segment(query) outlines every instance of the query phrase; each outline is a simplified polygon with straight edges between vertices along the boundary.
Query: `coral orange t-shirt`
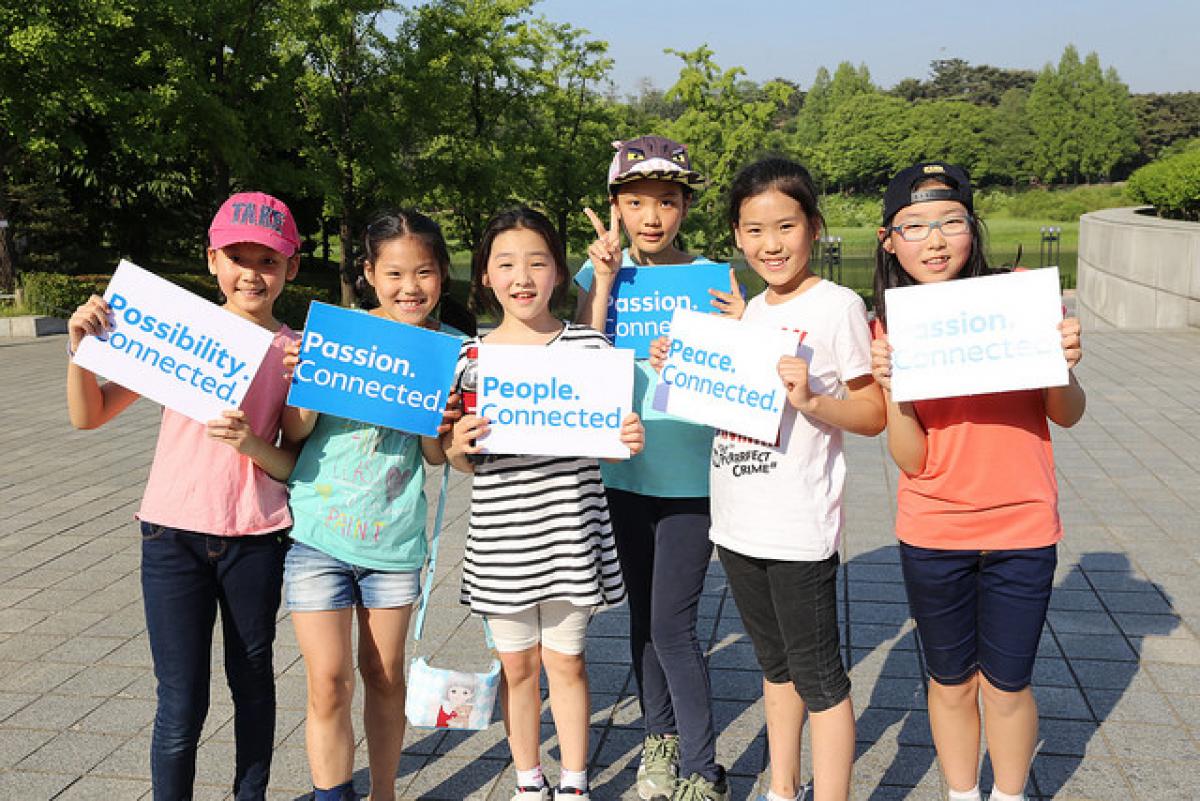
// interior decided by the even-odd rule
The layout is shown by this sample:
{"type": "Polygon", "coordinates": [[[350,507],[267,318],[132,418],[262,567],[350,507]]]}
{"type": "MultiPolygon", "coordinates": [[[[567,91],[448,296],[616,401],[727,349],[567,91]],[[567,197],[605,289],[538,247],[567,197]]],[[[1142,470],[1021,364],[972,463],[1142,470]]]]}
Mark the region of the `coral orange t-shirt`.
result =
{"type": "MultiPolygon", "coordinates": [[[[1037,389],[917,401],[913,405],[927,434],[925,466],[919,475],[910,476],[900,471],[896,520],[896,536],[908,545],[936,549],[998,550],[1043,547],[1056,543],[1062,536],[1054,462],[1043,391],[1037,389]]],[[[880,329],[877,320],[872,327],[877,336],[880,329]]]]}

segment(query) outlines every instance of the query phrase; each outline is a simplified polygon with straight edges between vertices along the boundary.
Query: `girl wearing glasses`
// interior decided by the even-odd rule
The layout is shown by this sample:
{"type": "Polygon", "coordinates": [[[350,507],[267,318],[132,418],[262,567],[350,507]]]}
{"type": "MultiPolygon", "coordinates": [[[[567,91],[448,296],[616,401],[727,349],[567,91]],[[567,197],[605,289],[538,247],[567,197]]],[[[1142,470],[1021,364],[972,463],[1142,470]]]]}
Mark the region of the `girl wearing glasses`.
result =
{"type": "Polygon", "coordinates": [[[1084,412],[1085,396],[1072,371],[1081,357],[1079,320],[1070,317],[1060,324],[1063,353],[1071,373],[1066,386],[900,403],[891,399],[891,352],[886,333],[885,289],[989,274],[980,222],[974,215],[970,179],[961,167],[935,162],[913,165],[894,176],[886,191],[876,254],[875,297],[876,315],[871,371],[886,393],[888,449],[900,470],[896,524],[903,573],[912,617],[916,622],[929,675],[928,702],[932,734],[951,801],[979,801],[980,702],[995,779],[991,801],[1021,800],[1037,740],[1037,709],[1030,685],[1034,660],[1047,609],[1056,565],[1056,544],[1062,533],[1048,419],[1065,428],[1076,424],[1084,412]]]}

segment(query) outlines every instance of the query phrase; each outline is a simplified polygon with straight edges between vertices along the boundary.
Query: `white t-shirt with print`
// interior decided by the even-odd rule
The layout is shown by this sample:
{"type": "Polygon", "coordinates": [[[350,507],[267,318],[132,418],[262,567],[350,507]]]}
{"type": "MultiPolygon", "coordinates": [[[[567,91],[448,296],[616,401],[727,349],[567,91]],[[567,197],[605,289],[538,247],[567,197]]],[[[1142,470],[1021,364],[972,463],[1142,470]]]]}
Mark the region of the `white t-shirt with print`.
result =
{"type": "MultiPolygon", "coordinates": [[[[716,544],[746,556],[789,561],[817,561],[827,559],[839,549],[842,520],[842,492],[845,474],[841,429],[810,419],[785,402],[778,443],[769,444],[721,431],[713,440],[710,473],[712,520],[710,538],[716,544]]],[[[823,279],[801,294],[779,305],[768,305],[763,294],[748,302],[742,321],[799,331],[803,336],[798,354],[809,361],[809,386],[814,393],[844,397],[846,382],[870,373],[870,338],[864,303],[855,292],[823,279]]]]}

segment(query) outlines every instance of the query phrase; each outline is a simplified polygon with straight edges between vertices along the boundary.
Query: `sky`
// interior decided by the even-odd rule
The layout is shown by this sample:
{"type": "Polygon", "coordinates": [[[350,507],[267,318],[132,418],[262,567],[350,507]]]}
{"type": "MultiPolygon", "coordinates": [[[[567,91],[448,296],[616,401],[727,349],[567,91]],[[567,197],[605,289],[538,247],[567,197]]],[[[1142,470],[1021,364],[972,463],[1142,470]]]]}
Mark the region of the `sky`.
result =
{"type": "Polygon", "coordinates": [[[1104,68],[1114,67],[1133,93],[1200,91],[1200,2],[1196,0],[1039,0],[1010,0],[1000,3],[973,0],[885,2],[874,0],[636,0],[541,0],[534,13],[590,31],[593,38],[607,41],[614,63],[611,75],[619,95],[635,94],[644,78],[662,90],[674,83],[682,62],[662,49],[690,50],[707,43],[722,69],[740,65],[754,82],[784,77],[807,89],[820,65],[833,71],[839,62],[866,63],[875,84],[887,89],[906,77],[927,79],[931,60],[959,57],[973,64],[1039,70],[1048,62],[1057,63],[1066,44],[1075,44],[1082,57],[1095,50],[1104,68]]]}

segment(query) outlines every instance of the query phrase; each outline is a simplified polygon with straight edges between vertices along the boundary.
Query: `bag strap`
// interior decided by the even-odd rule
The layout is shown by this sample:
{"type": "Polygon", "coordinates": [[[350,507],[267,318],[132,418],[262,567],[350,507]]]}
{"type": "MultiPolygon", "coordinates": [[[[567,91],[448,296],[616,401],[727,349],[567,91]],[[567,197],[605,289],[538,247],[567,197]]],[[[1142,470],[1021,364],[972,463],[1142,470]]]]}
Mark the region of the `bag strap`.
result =
{"type": "MultiPolygon", "coordinates": [[[[413,642],[419,641],[422,635],[425,617],[435,576],[441,531],[443,526],[445,507],[450,471],[450,466],[448,462],[443,466],[431,543],[427,560],[427,568],[422,585],[420,604],[413,627],[413,642]]],[[[485,618],[483,624],[486,646],[490,649],[495,649],[495,644],[488,624],[485,618]]]]}
{"type": "Polygon", "coordinates": [[[446,499],[450,470],[448,461],[443,467],[438,498],[432,538],[427,559],[427,569],[424,577],[419,608],[413,628],[413,641],[419,641],[422,635],[425,617],[436,571],[437,559],[441,531],[443,524],[446,499]]]}

